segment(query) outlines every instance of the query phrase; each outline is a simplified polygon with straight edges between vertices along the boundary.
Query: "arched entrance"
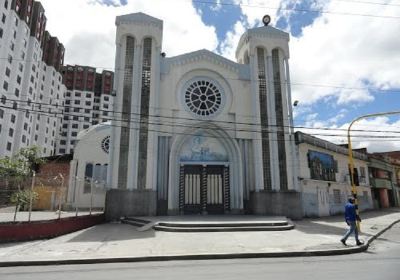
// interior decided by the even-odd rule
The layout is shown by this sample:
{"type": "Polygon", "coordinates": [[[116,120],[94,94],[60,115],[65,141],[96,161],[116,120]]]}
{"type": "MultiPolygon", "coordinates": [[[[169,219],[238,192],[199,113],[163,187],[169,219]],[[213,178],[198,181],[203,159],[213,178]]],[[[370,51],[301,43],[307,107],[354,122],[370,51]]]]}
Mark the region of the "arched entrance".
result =
{"type": "Polygon", "coordinates": [[[225,147],[221,144],[217,138],[208,136],[203,133],[199,133],[186,139],[179,154],[180,168],[179,193],[179,209],[181,213],[188,214],[222,214],[230,211],[230,205],[229,160],[225,147]]]}
{"type": "Polygon", "coordinates": [[[241,211],[243,208],[243,196],[240,153],[237,143],[224,132],[217,129],[200,129],[176,138],[172,146],[170,165],[170,178],[168,196],[168,209],[170,214],[221,214],[241,211]]]}

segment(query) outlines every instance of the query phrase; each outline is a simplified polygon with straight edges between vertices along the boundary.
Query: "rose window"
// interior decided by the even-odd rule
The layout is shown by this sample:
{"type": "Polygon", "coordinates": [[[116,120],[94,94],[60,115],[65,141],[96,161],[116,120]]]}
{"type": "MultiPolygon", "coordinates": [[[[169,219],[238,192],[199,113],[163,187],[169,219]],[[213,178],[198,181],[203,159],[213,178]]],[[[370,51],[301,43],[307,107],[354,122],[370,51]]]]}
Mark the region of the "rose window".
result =
{"type": "Polygon", "coordinates": [[[191,83],[187,88],[184,96],[186,105],[190,111],[200,116],[209,116],[214,114],[221,107],[222,101],[222,95],[220,91],[216,85],[209,81],[203,80],[199,80],[191,83]]]}
{"type": "Polygon", "coordinates": [[[108,154],[109,152],[110,140],[110,136],[108,136],[104,138],[101,143],[101,147],[104,152],[108,154]]]}

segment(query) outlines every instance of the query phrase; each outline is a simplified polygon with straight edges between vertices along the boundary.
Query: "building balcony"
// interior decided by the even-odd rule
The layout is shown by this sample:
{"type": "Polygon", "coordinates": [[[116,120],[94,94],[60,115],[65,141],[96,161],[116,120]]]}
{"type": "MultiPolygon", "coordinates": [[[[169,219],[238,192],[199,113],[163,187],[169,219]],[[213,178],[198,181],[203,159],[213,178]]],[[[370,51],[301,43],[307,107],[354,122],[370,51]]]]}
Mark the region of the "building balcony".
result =
{"type": "Polygon", "coordinates": [[[392,183],[391,181],[387,179],[375,178],[370,178],[370,180],[371,186],[375,188],[379,188],[392,189],[392,183]]]}

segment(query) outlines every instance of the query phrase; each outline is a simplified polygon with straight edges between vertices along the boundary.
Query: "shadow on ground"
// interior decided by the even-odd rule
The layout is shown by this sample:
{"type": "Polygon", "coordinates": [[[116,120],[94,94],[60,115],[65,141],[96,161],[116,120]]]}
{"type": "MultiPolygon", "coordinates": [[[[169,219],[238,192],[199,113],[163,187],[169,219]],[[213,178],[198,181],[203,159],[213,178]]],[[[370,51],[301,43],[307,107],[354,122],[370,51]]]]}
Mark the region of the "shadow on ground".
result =
{"type": "Polygon", "coordinates": [[[142,232],[137,231],[137,228],[133,226],[124,224],[106,223],[104,224],[98,225],[85,230],[80,233],[67,242],[93,242],[116,241],[136,239],[155,238],[155,230],[150,230],[142,232]]]}

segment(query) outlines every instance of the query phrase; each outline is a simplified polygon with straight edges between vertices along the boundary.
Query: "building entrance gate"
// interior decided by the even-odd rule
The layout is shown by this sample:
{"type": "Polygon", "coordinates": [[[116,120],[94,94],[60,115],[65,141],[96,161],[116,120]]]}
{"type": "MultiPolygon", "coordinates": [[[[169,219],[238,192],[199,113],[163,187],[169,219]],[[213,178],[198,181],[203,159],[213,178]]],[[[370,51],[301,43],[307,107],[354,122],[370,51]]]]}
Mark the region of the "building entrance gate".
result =
{"type": "Polygon", "coordinates": [[[229,176],[229,167],[221,165],[182,165],[180,171],[179,198],[179,208],[181,213],[186,214],[223,214],[230,210],[229,176]]]}

